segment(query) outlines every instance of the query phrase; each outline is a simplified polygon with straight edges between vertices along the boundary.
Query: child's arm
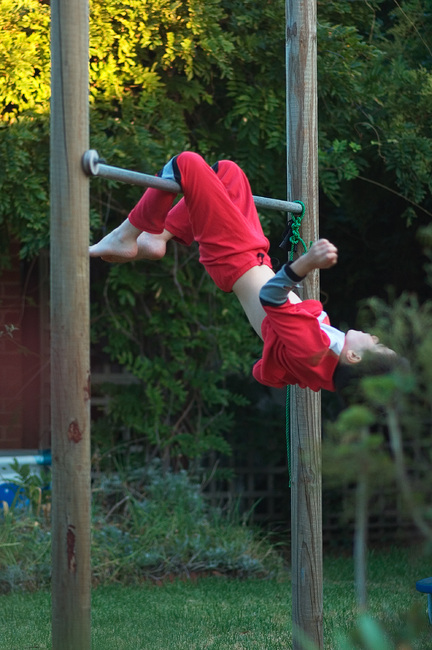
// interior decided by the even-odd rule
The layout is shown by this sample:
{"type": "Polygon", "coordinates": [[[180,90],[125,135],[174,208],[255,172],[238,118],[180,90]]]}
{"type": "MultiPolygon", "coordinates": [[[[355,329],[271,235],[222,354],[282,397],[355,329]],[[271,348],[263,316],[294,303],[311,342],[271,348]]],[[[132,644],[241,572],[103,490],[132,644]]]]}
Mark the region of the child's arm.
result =
{"type": "Polygon", "coordinates": [[[312,245],[308,252],[297,259],[290,266],[293,272],[300,276],[304,277],[311,271],[315,269],[325,269],[331,267],[337,263],[338,255],[337,249],[332,243],[325,239],[320,239],[312,245]]]}
{"type": "Polygon", "coordinates": [[[327,240],[323,239],[315,242],[306,254],[291,263],[288,263],[281,269],[263,286],[260,292],[260,300],[263,305],[281,305],[288,301],[288,293],[292,287],[302,280],[311,270],[318,268],[329,268],[337,262],[337,248],[327,240]]]}
{"type": "Polygon", "coordinates": [[[303,277],[297,276],[292,270],[292,265],[287,264],[282,268],[261,288],[259,295],[262,306],[280,306],[288,301],[288,294],[293,287],[301,281],[303,277]]]}

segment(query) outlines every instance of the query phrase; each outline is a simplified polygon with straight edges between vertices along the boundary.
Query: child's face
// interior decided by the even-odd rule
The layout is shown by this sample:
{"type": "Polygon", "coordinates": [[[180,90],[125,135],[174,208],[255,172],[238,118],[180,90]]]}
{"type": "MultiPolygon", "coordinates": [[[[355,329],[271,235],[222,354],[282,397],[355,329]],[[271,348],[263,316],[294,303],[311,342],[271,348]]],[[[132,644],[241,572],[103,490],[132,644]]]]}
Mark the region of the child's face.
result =
{"type": "Polygon", "coordinates": [[[394,354],[394,351],[387,347],[379,343],[379,338],[366,332],[354,330],[349,330],[345,336],[345,347],[361,355],[364,352],[369,350],[387,354],[394,354]]]}

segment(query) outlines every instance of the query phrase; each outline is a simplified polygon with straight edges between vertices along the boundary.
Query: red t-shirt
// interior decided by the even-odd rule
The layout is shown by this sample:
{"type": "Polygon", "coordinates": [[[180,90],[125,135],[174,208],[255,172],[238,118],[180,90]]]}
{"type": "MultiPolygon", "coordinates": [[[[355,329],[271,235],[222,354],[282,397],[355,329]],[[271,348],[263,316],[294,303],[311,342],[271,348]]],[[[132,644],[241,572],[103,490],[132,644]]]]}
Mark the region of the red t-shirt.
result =
{"type": "Polygon", "coordinates": [[[330,321],[320,301],[307,300],[300,303],[292,303],[288,301],[279,306],[263,305],[267,315],[262,323],[262,331],[264,343],[262,358],[253,366],[253,376],[261,383],[268,386],[280,388],[290,384],[297,384],[302,388],[308,387],[315,391],[322,389],[334,391],[333,374],[338,362],[344,344],[345,334],[330,325],[330,321]]]}

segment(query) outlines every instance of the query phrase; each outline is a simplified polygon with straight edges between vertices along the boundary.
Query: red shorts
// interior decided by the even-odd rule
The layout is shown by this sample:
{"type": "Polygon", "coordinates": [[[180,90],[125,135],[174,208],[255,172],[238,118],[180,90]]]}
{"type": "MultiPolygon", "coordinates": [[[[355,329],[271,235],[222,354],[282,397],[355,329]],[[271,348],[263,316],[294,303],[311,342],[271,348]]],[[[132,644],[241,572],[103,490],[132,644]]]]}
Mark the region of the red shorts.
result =
{"type": "Polygon", "coordinates": [[[160,175],[180,182],[184,197],[176,206],[172,207],[175,195],[151,188],[146,191],[129,216],[130,223],[139,229],[157,235],[165,229],[172,233],[177,241],[190,246],[193,240],[198,242],[201,262],[218,287],[227,292],[231,291],[234,284],[246,271],[255,266],[264,264],[271,267],[271,262],[268,255],[269,243],[263,232],[253,200],[249,182],[243,171],[232,161],[222,160],[212,169],[200,155],[190,152],[182,152],[165,166],[160,175]]]}

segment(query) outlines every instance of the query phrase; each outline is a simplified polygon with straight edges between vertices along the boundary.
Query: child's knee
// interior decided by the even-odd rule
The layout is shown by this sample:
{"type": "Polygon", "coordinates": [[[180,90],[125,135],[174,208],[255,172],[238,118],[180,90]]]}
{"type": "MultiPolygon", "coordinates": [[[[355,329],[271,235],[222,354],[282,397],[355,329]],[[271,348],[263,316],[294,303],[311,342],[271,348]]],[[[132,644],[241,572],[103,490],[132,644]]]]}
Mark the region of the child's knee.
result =
{"type": "Polygon", "coordinates": [[[233,170],[240,169],[238,165],[234,162],[232,160],[224,159],[223,159],[218,162],[219,167],[224,170],[233,170]]]}
{"type": "Polygon", "coordinates": [[[183,165],[203,166],[207,166],[207,164],[203,157],[195,152],[190,151],[186,151],[181,153],[177,155],[177,162],[183,165]]]}
{"type": "Polygon", "coordinates": [[[224,159],[218,162],[215,170],[218,177],[225,185],[228,188],[235,189],[235,193],[237,193],[239,187],[243,187],[246,185],[250,190],[248,181],[242,169],[233,161],[224,159]]]}

